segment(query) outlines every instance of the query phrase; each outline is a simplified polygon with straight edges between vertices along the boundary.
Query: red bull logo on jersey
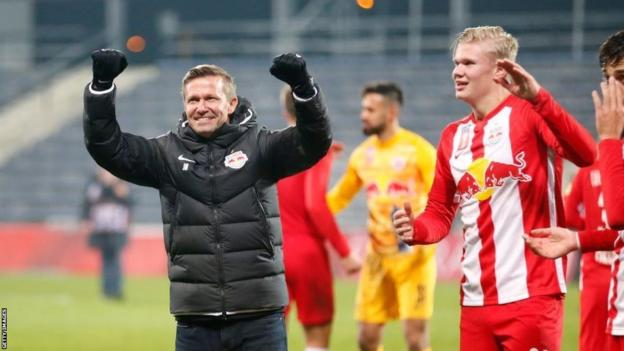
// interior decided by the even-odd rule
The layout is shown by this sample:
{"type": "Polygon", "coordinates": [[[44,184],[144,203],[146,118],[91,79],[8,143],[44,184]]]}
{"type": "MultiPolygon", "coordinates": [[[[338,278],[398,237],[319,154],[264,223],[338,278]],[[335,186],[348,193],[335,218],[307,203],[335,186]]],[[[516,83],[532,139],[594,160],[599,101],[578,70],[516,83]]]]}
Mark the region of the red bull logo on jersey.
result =
{"type": "Polygon", "coordinates": [[[376,183],[371,183],[366,186],[366,192],[369,197],[379,195],[379,188],[376,183]]]}
{"type": "Polygon", "coordinates": [[[515,163],[511,164],[493,161],[483,158],[476,159],[468,166],[467,170],[457,182],[455,199],[459,204],[474,198],[479,201],[483,201],[490,198],[496,189],[501,187],[508,181],[528,182],[532,180],[531,176],[522,172],[526,166],[524,158],[525,154],[523,152],[516,154],[515,163]]]}
{"type": "Polygon", "coordinates": [[[386,193],[389,195],[407,195],[413,193],[413,191],[410,191],[410,187],[406,183],[399,181],[390,181],[387,187],[386,193]]]}
{"type": "MultiPolygon", "coordinates": [[[[385,188],[385,192],[383,194],[392,196],[401,195],[412,195],[416,192],[406,183],[401,181],[390,181],[385,188]]],[[[377,183],[373,182],[365,186],[367,196],[377,196],[382,194],[381,189],[384,189],[382,185],[381,188],[377,183]]]]}

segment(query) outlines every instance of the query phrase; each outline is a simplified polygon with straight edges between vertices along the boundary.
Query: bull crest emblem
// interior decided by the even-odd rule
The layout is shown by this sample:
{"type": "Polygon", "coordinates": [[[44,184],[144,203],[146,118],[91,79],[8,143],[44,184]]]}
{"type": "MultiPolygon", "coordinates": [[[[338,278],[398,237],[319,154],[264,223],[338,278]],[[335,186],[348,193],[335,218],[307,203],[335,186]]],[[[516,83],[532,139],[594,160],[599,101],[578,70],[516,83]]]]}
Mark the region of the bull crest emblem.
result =
{"type": "Polygon", "coordinates": [[[502,187],[505,183],[509,181],[528,182],[532,180],[531,176],[523,172],[526,165],[524,152],[520,152],[515,157],[515,162],[511,164],[493,161],[483,158],[477,159],[470,164],[465,172],[457,183],[455,196],[456,202],[464,202],[469,200],[473,197],[479,201],[483,201],[490,198],[496,189],[502,187]]]}

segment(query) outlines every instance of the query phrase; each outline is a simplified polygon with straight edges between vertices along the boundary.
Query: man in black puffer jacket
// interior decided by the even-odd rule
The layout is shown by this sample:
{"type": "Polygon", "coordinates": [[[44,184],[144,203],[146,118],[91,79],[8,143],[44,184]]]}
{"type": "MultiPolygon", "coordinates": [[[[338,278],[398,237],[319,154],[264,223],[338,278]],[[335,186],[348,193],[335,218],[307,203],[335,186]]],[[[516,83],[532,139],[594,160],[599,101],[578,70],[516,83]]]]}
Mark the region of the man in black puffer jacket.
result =
{"type": "Polygon", "coordinates": [[[151,139],[121,132],[116,120],[113,81],[127,66],[125,55],[118,50],[102,49],[93,52],[93,80],[84,90],[84,129],[86,148],[97,163],[121,179],[158,189],[160,193],[170,285],[170,309],[177,321],[176,350],[286,350],[286,336],[282,309],[288,301],[282,256],[282,237],[275,186],[277,180],[308,168],[325,155],[331,143],[329,123],[319,90],[309,75],[302,57],[295,54],[284,54],[275,58],[269,72],[293,88],[297,112],[297,126],[278,131],[270,131],[256,124],[256,116],[249,102],[237,96],[233,78],[222,68],[212,65],[200,65],[189,70],[183,79],[184,117],[176,131],[151,139]]]}

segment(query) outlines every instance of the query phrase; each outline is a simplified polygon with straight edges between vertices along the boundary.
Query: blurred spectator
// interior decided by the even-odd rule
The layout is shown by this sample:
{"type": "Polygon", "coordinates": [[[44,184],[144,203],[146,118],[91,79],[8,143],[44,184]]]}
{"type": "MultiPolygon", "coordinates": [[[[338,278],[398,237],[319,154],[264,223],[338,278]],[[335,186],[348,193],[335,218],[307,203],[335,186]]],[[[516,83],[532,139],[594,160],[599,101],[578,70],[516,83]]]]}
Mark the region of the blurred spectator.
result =
{"type": "Polygon", "coordinates": [[[97,171],[86,187],[82,213],[82,218],[89,233],[88,245],[101,251],[102,267],[102,292],[106,298],[117,299],[122,299],[122,283],[121,252],[127,241],[130,220],[131,204],[128,185],[107,171],[98,167],[97,171]]]}

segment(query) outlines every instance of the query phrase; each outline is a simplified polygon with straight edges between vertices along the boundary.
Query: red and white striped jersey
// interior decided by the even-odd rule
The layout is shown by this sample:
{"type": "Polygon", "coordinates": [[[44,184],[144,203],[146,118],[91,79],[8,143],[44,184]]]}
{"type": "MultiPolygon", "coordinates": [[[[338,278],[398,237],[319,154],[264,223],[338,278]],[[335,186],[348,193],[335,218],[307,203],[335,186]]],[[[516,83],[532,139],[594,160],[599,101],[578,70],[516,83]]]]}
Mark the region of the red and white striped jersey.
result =
{"type": "MultiPolygon", "coordinates": [[[[624,250],[620,246],[616,251],[619,258],[612,263],[612,277],[609,291],[608,304],[608,318],[606,328],[606,332],[611,335],[624,336],[624,254],[624,250]]],[[[623,235],[621,231],[619,235],[623,235]]]]}
{"type": "MultiPolygon", "coordinates": [[[[599,142],[599,152],[601,157],[598,163],[603,181],[603,185],[608,223],[613,229],[624,229],[624,190],[621,185],[624,180],[624,144],[621,140],[610,139],[599,142]]],[[[607,332],[611,334],[620,336],[624,335],[624,250],[622,247],[622,241],[624,238],[624,231],[620,231],[619,236],[617,253],[619,259],[614,262],[612,266],[612,276],[608,302],[609,306],[607,325],[607,332]]]]}
{"type": "Polygon", "coordinates": [[[594,159],[594,145],[589,133],[555,101],[549,93],[542,88],[534,103],[510,95],[480,121],[472,114],[447,126],[442,133],[438,148],[436,172],[426,209],[413,223],[415,243],[437,242],[447,235],[456,209],[460,209],[464,240],[462,263],[461,301],[463,306],[477,306],[509,303],[533,296],[565,293],[565,259],[550,260],[538,257],[524,243],[522,235],[534,228],[549,227],[564,224],[561,186],[562,156],[581,166],[590,165],[594,159]]]}
{"type": "Polygon", "coordinates": [[[603,184],[605,208],[607,213],[607,218],[610,228],[618,230],[624,229],[624,187],[621,186],[624,182],[624,141],[613,139],[607,139],[599,142],[599,149],[600,159],[598,163],[600,170],[603,184]]]}

